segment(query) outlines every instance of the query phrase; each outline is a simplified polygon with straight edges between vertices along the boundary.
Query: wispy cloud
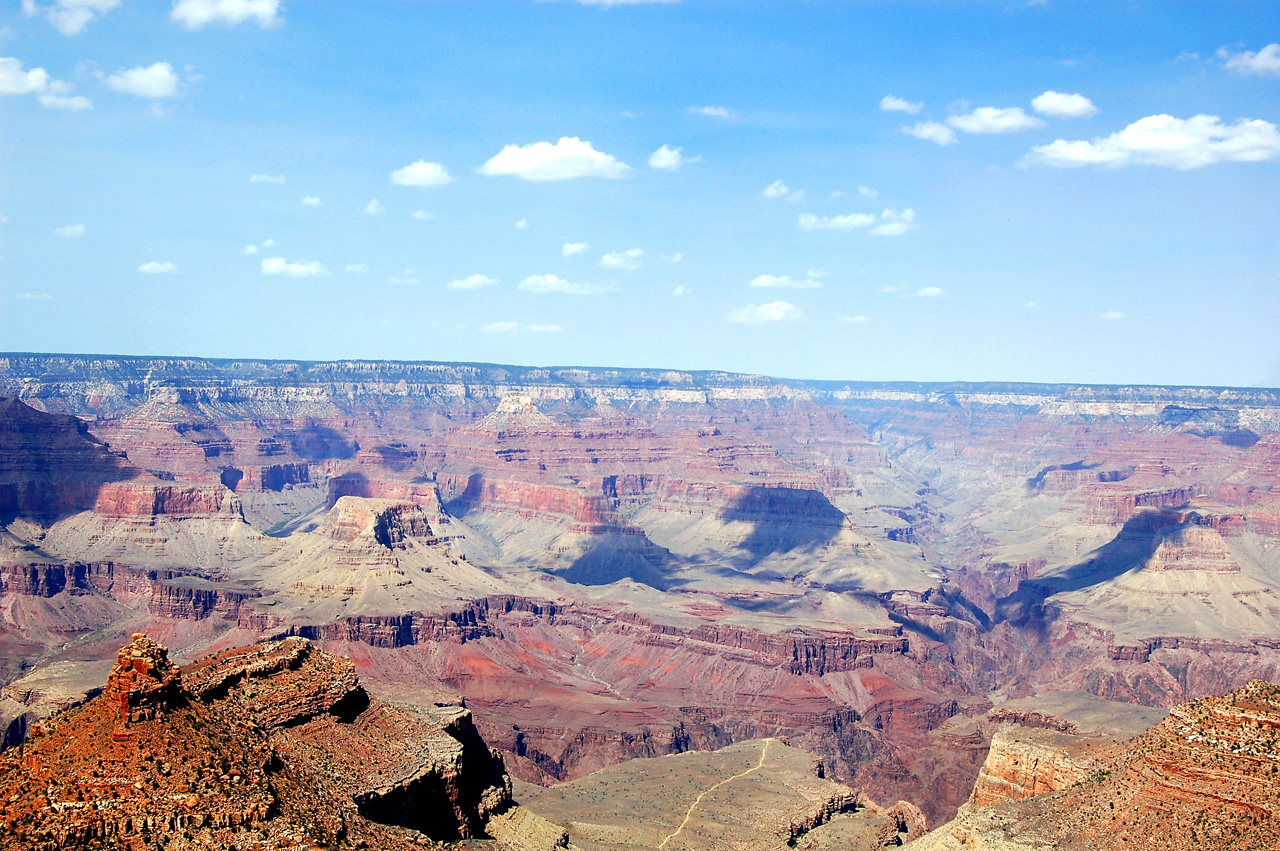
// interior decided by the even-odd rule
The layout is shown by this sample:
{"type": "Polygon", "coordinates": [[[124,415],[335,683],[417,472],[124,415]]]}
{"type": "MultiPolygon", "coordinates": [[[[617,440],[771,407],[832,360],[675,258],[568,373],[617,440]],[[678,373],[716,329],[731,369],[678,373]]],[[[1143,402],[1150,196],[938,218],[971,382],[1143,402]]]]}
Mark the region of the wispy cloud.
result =
{"type": "Polygon", "coordinates": [[[365,206],[362,211],[365,215],[377,215],[385,213],[387,211],[376,198],[370,200],[365,206]]]}
{"type": "Polygon", "coordinates": [[[322,200],[318,197],[314,196],[306,196],[301,199],[301,204],[307,206],[322,206],[323,204],[322,200]]]}
{"type": "Polygon", "coordinates": [[[1231,125],[1223,124],[1218,116],[1198,115],[1185,120],[1161,114],[1140,119],[1117,133],[1090,141],[1069,141],[1061,139],[1032,149],[1024,162],[1061,167],[1095,166],[1120,167],[1137,164],[1169,167],[1182,170],[1198,168],[1224,162],[1258,162],[1280,158],[1280,135],[1275,124],[1262,120],[1242,119],[1231,125]]]}
{"type": "Polygon", "coordinates": [[[869,322],[870,318],[865,315],[847,315],[839,317],[838,321],[848,324],[863,324],[869,322]]]}
{"type": "Polygon", "coordinates": [[[518,322],[508,320],[482,325],[481,324],[480,330],[485,333],[508,333],[517,331],[520,327],[518,322]]]}
{"type": "Polygon", "coordinates": [[[31,0],[22,0],[22,9],[29,18],[43,14],[59,32],[68,36],[79,34],[86,26],[120,5],[120,0],[57,0],[48,6],[42,6],[31,0]]]}
{"type": "Polygon", "coordinates": [[[821,217],[814,214],[801,214],[797,220],[797,227],[805,231],[869,229],[870,233],[879,236],[894,236],[901,235],[915,228],[915,211],[909,208],[900,211],[887,208],[878,215],[867,213],[853,213],[828,217],[821,217]]]}
{"type": "Polygon", "coordinates": [[[1045,126],[1045,122],[1027,114],[1019,107],[1004,108],[988,107],[980,107],[967,114],[950,116],[946,121],[949,126],[970,134],[999,134],[1036,128],[1045,126]]]}
{"type": "Polygon", "coordinates": [[[552,324],[532,324],[525,327],[527,331],[535,333],[559,333],[564,330],[560,325],[552,324]]]}
{"type": "Polygon", "coordinates": [[[897,236],[902,235],[915,228],[915,215],[913,209],[906,209],[899,211],[886,208],[881,214],[879,224],[870,229],[870,234],[878,236],[897,236]]]}
{"type": "Polygon", "coordinates": [[[529,276],[518,285],[519,290],[537,293],[558,293],[574,295],[590,295],[617,290],[616,286],[612,284],[580,283],[567,281],[551,274],[529,276]]]}
{"type": "Polygon", "coordinates": [[[596,150],[591,142],[575,137],[562,137],[555,145],[545,141],[523,146],[508,145],[478,169],[479,173],[490,176],[508,175],[535,182],[557,181],[584,177],[621,178],[631,173],[631,168],[613,156],[596,150]]]}
{"type": "Polygon", "coordinates": [[[163,262],[151,261],[142,264],[138,268],[139,272],[145,274],[172,274],[178,272],[178,268],[173,262],[163,262]]]}
{"type": "Polygon", "coordinates": [[[434,219],[434,214],[428,212],[423,210],[417,210],[412,213],[410,217],[416,220],[423,221],[434,219]]]}
{"type": "Polygon", "coordinates": [[[811,275],[805,278],[794,279],[788,275],[777,276],[766,274],[762,274],[751,280],[748,285],[755,288],[777,288],[806,289],[817,288],[823,286],[822,282],[811,275]]]}
{"type": "Polygon", "coordinates": [[[446,284],[446,288],[458,290],[473,290],[485,288],[499,284],[501,280],[482,274],[474,274],[464,278],[452,280],[446,284]]]}
{"type": "Polygon", "coordinates": [[[527,219],[523,218],[518,220],[514,224],[514,228],[523,230],[528,228],[528,223],[527,219]]]}
{"type": "Polygon", "coordinates": [[[83,238],[86,234],[87,230],[85,224],[73,224],[54,229],[54,233],[58,238],[66,240],[74,240],[83,238]]]}
{"type": "Polygon", "coordinates": [[[1126,319],[1128,315],[1124,312],[1115,310],[1109,310],[1101,314],[1100,313],[1100,318],[1106,321],[1117,321],[1126,319]]]}
{"type": "Polygon", "coordinates": [[[353,263],[346,266],[344,270],[346,273],[361,276],[367,275],[369,268],[367,264],[361,263],[353,263]]]}
{"type": "Polygon", "coordinates": [[[944,295],[944,291],[940,287],[934,286],[926,286],[918,289],[915,294],[917,297],[928,298],[936,298],[944,295]]]}
{"type": "Polygon", "coordinates": [[[804,319],[804,313],[793,304],[785,301],[776,301],[760,305],[750,304],[732,311],[726,318],[730,322],[749,324],[757,324],[795,321],[804,319]]]}
{"type": "Polygon", "coordinates": [[[286,181],[286,177],[283,175],[253,174],[250,178],[250,183],[263,183],[277,185],[283,185],[286,181]]]}
{"type": "Polygon", "coordinates": [[[26,301],[50,301],[55,299],[52,295],[45,293],[17,293],[15,298],[26,301]]]}
{"type": "Polygon", "coordinates": [[[568,257],[584,253],[589,247],[588,243],[564,243],[562,247],[562,256],[568,257]]]}
{"type": "Polygon", "coordinates": [[[948,146],[956,141],[955,133],[951,128],[943,124],[931,121],[919,122],[915,125],[902,127],[901,132],[919,139],[933,142],[941,146],[948,146]]]}
{"type": "Polygon", "coordinates": [[[1271,43],[1257,52],[1244,52],[1234,53],[1225,48],[1221,48],[1217,54],[1224,62],[1224,67],[1229,70],[1248,75],[1280,75],[1280,43],[1271,43]]]}
{"type": "Polygon", "coordinates": [[[900,112],[911,114],[918,113],[924,106],[923,102],[911,102],[899,97],[891,95],[886,95],[881,100],[879,106],[880,110],[900,112]]]}
{"type": "Polygon", "coordinates": [[[691,113],[728,120],[734,118],[735,114],[733,110],[725,107],[715,106],[704,106],[700,107],[689,107],[687,111],[691,113]]]}

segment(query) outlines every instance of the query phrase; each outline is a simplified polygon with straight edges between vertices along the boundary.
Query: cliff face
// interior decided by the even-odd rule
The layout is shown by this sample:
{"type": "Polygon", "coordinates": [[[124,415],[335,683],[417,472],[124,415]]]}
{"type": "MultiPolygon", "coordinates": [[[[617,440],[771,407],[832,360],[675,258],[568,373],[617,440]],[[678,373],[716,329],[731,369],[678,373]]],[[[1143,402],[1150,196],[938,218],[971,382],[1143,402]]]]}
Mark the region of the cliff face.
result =
{"type": "Polygon", "coordinates": [[[1068,787],[1082,781],[1103,769],[1102,764],[1089,753],[1088,740],[1054,731],[1032,728],[1012,727],[999,730],[992,736],[990,749],[977,779],[968,803],[969,807],[983,807],[1007,801],[1015,801],[1068,787]]]}
{"type": "Polygon", "coordinates": [[[1258,681],[1232,693],[1175,707],[1165,721],[1123,746],[1097,752],[1095,762],[1065,761],[1061,746],[1048,753],[1042,744],[1031,751],[1003,740],[975,790],[975,799],[995,791],[988,808],[976,800],[974,809],[912,845],[920,851],[949,851],[962,848],[983,851],[1012,851],[1048,847],[1077,851],[1142,847],[1180,851],[1216,846],[1262,851],[1280,846],[1280,749],[1276,735],[1280,728],[1280,686],[1258,681]],[[1017,792],[1032,791],[1036,784],[1058,787],[1021,800],[1008,796],[1015,784],[992,784],[989,778],[998,775],[1033,781],[1032,789],[1020,781],[1017,792]],[[1026,757],[1036,760],[1036,770],[1028,773],[1026,757]],[[1083,774],[1067,785],[1071,773],[1083,774]]]}
{"type": "Polygon", "coordinates": [[[96,847],[102,843],[154,843],[162,847],[207,843],[239,848],[246,842],[289,842],[291,836],[307,835],[318,841],[367,848],[401,847],[416,836],[449,840],[481,834],[489,817],[510,807],[510,785],[500,759],[486,747],[463,708],[399,709],[368,697],[348,661],[321,653],[299,638],[227,651],[178,671],[168,660],[165,648],[141,634],[120,652],[102,696],[36,727],[25,747],[0,756],[0,782],[11,794],[0,808],[0,846],[8,848],[96,847]]]}

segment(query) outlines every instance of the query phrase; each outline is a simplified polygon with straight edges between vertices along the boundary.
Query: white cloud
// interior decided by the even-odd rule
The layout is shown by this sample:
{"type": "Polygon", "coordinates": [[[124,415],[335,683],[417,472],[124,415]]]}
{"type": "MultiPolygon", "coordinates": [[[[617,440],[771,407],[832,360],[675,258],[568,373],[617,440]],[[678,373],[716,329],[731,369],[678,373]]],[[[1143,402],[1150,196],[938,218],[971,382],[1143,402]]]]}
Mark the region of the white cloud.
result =
{"type": "Polygon", "coordinates": [[[563,137],[553,145],[548,142],[538,142],[526,146],[508,145],[477,170],[481,173],[490,176],[512,175],[526,180],[539,182],[563,180],[584,177],[623,178],[631,172],[631,168],[611,155],[596,150],[589,141],[584,141],[576,137],[563,137]]]}
{"type": "Polygon", "coordinates": [[[1042,120],[1026,114],[1021,108],[1015,107],[1008,108],[980,107],[967,114],[950,116],[946,122],[949,126],[970,134],[998,134],[1036,128],[1046,126],[1042,120]]]}
{"type": "Polygon", "coordinates": [[[525,291],[539,293],[561,293],[575,295],[588,295],[617,290],[616,286],[609,284],[575,283],[564,280],[554,275],[547,274],[531,276],[525,279],[518,285],[518,289],[525,291]]]}
{"type": "Polygon", "coordinates": [[[29,71],[24,71],[20,60],[10,57],[0,58],[0,95],[22,95],[41,92],[45,91],[49,84],[49,74],[44,68],[34,68],[29,71]]]}
{"type": "Polygon", "coordinates": [[[926,286],[918,289],[915,294],[917,297],[930,298],[936,298],[941,296],[945,293],[942,289],[936,286],[926,286]]]}
{"type": "Polygon", "coordinates": [[[274,246],[277,242],[273,239],[267,239],[262,243],[262,247],[265,248],[274,246]]]}
{"type": "Polygon", "coordinates": [[[349,264],[344,268],[345,273],[361,276],[367,275],[369,268],[367,264],[361,263],[356,263],[354,264],[349,264]]]}
{"type": "Polygon", "coordinates": [[[105,79],[106,85],[115,91],[147,98],[164,98],[175,97],[178,93],[178,85],[179,79],[171,64],[167,62],[156,62],[149,66],[141,66],[119,72],[105,79]]]}
{"type": "Polygon", "coordinates": [[[879,195],[878,190],[861,184],[857,189],[858,193],[863,197],[874,199],[879,195]]]}
{"type": "Polygon", "coordinates": [[[904,285],[884,285],[879,288],[879,293],[890,294],[901,294],[907,291],[908,287],[904,285]]]}
{"type": "Polygon", "coordinates": [[[681,252],[668,256],[664,254],[661,259],[674,264],[682,262],[683,256],[681,252]]]}
{"type": "Polygon", "coordinates": [[[411,214],[411,218],[421,221],[426,221],[434,218],[434,214],[423,210],[417,210],[411,214]]]}
{"type": "Polygon", "coordinates": [[[785,197],[790,191],[783,181],[780,179],[773,182],[762,191],[762,195],[767,198],[772,198],[785,197]]]}
{"type": "Polygon", "coordinates": [[[822,283],[811,276],[803,279],[794,279],[788,275],[778,276],[763,274],[749,281],[749,287],[762,288],[777,288],[808,289],[821,287],[822,283]]]}
{"type": "Polygon", "coordinates": [[[385,209],[376,198],[370,200],[363,209],[363,213],[367,215],[378,215],[386,212],[385,209]]]}
{"type": "Polygon", "coordinates": [[[643,264],[643,252],[639,247],[621,252],[606,253],[601,259],[598,265],[602,268],[609,269],[630,271],[641,268],[643,264]]]}
{"type": "Polygon", "coordinates": [[[322,206],[322,202],[321,199],[315,196],[307,196],[301,199],[301,204],[308,206],[322,206]]]}
{"type": "Polygon", "coordinates": [[[565,243],[562,247],[562,256],[568,257],[584,253],[590,246],[585,243],[565,243]]]}
{"type": "Polygon", "coordinates": [[[82,31],[87,24],[92,22],[120,4],[120,0],[58,0],[46,7],[39,6],[32,0],[23,0],[22,5],[23,11],[29,17],[43,13],[57,30],[67,36],[75,35],[82,31]]]}
{"type": "Polygon", "coordinates": [[[802,214],[798,217],[797,225],[800,229],[809,231],[820,230],[847,230],[870,227],[877,223],[877,218],[874,214],[858,213],[829,217],[820,217],[813,214],[802,214]]]}
{"type": "Polygon", "coordinates": [[[519,327],[518,323],[514,321],[502,321],[494,323],[482,325],[480,330],[485,333],[507,333],[517,331],[519,327]]]}
{"type": "Polygon", "coordinates": [[[1232,53],[1224,47],[1218,51],[1218,56],[1225,60],[1224,67],[1241,74],[1267,75],[1267,74],[1280,75],[1280,43],[1271,43],[1257,52],[1250,52],[1232,53]]]}
{"type": "Polygon", "coordinates": [[[887,95],[880,100],[879,109],[886,111],[894,111],[912,114],[918,113],[923,107],[924,103],[913,103],[901,98],[891,95],[887,95]]]}
{"type": "Polygon", "coordinates": [[[173,262],[161,262],[151,261],[143,264],[138,267],[139,272],[145,274],[170,274],[175,273],[179,270],[173,262]]]}
{"type": "Polygon", "coordinates": [[[71,96],[51,94],[43,94],[38,97],[41,105],[47,108],[69,111],[82,111],[92,108],[92,102],[84,96],[71,96]]]}
{"type": "Polygon", "coordinates": [[[419,160],[407,166],[390,172],[390,179],[393,184],[408,186],[430,187],[441,186],[452,182],[454,178],[450,176],[445,166],[440,163],[419,160]]]}
{"type": "Polygon", "coordinates": [[[954,143],[956,139],[954,131],[945,125],[935,122],[921,122],[909,127],[902,127],[900,131],[916,138],[933,142],[941,146],[946,146],[954,143]]]}
{"type": "Polygon", "coordinates": [[[245,245],[243,252],[246,255],[254,255],[259,253],[259,248],[255,245],[245,245]]]}
{"type": "Polygon", "coordinates": [[[748,324],[802,320],[804,316],[801,310],[791,303],[783,301],[775,301],[757,306],[749,305],[734,310],[727,316],[727,321],[748,324]]]}
{"type": "Polygon", "coordinates": [[[406,269],[402,275],[398,276],[390,276],[386,279],[389,283],[399,285],[416,285],[421,282],[414,274],[413,269],[406,269]]]}
{"type": "Polygon", "coordinates": [[[84,224],[74,224],[56,228],[53,233],[59,238],[66,240],[71,240],[83,238],[86,234],[86,228],[84,224]]]}
{"type": "Polygon", "coordinates": [[[1115,321],[1122,320],[1127,318],[1127,314],[1123,312],[1114,310],[1109,310],[1101,314],[1100,313],[1100,318],[1107,321],[1115,321]]]}
{"type": "Polygon", "coordinates": [[[672,290],[672,295],[677,298],[680,298],[687,294],[690,290],[683,285],[678,285],[672,290]]]}
{"type": "Polygon", "coordinates": [[[267,275],[284,275],[288,277],[300,278],[321,276],[328,275],[328,270],[318,261],[300,261],[292,263],[287,262],[284,257],[274,257],[261,260],[261,271],[267,275]]]}
{"type": "Polygon", "coordinates": [[[500,283],[499,279],[494,278],[481,274],[474,274],[464,278],[455,280],[448,282],[445,286],[450,289],[463,290],[474,290],[489,287],[500,283]]]}
{"type": "Polygon", "coordinates": [[[1086,118],[1095,115],[1098,111],[1095,105],[1086,97],[1077,93],[1060,93],[1049,89],[1031,101],[1032,107],[1039,113],[1057,118],[1086,118]]]}
{"type": "Polygon", "coordinates": [[[831,276],[828,271],[821,269],[810,269],[807,273],[807,277],[813,279],[819,279],[831,276]]]}
{"type": "Polygon", "coordinates": [[[901,211],[889,209],[884,210],[880,217],[880,223],[870,230],[871,234],[879,236],[896,236],[904,234],[915,228],[915,215],[913,210],[909,208],[901,211]]]}
{"type": "Polygon", "coordinates": [[[724,119],[732,119],[735,114],[731,109],[725,107],[711,106],[704,106],[702,107],[692,107],[688,108],[688,112],[695,114],[724,119]]]}
{"type": "Polygon", "coordinates": [[[37,301],[49,301],[54,300],[52,295],[45,293],[20,293],[15,296],[18,300],[37,301]]]}
{"type": "Polygon", "coordinates": [[[678,147],[673,148],[665,144],[652,153],[648,161],[650,168],[671,171],[678,170],[683,164],[701,161],[701,157],[686,158],[682,154],[682,148],[678,147]]]}
{"type": "Polygon", "coordinates": [[[528,223],[527,219],[523,218],[514,223],[514,228],[523,230],[528,228],[528,223]]]}
{"type": "Polygon", "coordinates": [[[561,326],[553,324],[544,325],[536,324],[532,324],[525,327],[527,331],[537,333],[560,333],[563,329],[561,326]]]}
{"type": "Polygon", "coordinates": [[[839,317],[839,321],[843,323],[854,324],[862,324],[870,321],[869,317],[862,315],[848,315],[839,317]]]}
{"type": "Polygon", "coordinates": [[[250,178],[250,183],[264,183],[276,185],[281,185],[285,183],[286,179],[284,175],[253,174],[250,178]]]}
{"type": "Polygon", "coordinates": [[[233,26],[246,21],[253,21],[263,29],[282,23],[279,13],[279,0],[176,0],[170,13],[170,18],[190,30],[200,29],[211,24],[233,26]]]}
{"type": "Polygon", "coordinates": [[[1036,301],[1032,300],[1028,301],[1023,305],[1024,309],[1034,309],[1038,306],[1036,301]]]}
{"type": "Polygon", "coordinates": [[[1057,140],[1049,144],[1033,148],[1026,161],[1061,167],[1092,165],[1119,167],[1137,164],[1162,166],[1185,170],[1226,162],[1257,162],[1280,158],[1280,133],[1275,125],[1267,121],[1242,119],[1231,125],[1223,125],[1219,117],[1201,114],[1185,120],[1161,114],[1142,118],[1110,136],[1088,141],[1057,140]]]}

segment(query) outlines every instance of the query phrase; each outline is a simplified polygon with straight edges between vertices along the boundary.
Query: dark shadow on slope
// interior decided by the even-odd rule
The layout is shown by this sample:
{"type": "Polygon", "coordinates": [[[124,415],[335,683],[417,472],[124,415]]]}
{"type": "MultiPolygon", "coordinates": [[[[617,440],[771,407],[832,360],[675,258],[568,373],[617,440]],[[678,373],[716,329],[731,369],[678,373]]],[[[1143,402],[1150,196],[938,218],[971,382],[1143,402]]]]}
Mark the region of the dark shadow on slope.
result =
{"type": "Polygon", "coordinates": [[[1052,595],[1093,587],[1114,579],[1146,562],[1165,539],[1175,535],[1182,529],[1195,524],[1197,516],[1160,510],[1140,512],[1129,519],[1113,540],[1094,551],[1091,557],[1056,575],[1020,581],[1017,591],[997,601],[994,622],[1009,622],[1018,626],[1026,626],[1043,619],[1045,600],[1052,595]]]}
{"type": "Polygon", "coordinates": [[[1028,490],[1034,490],[1040,487],[1048,473],[1059,471],[1067,471],[1071,472],[1095,469],[1101,466],[1101,462],[1089,464],[1082,460],[1065,464],[1051,465],[1044,468],[1026,482],[1028,490]]]}
{"type": "Polygon", "coordinates": [[[0,523],[8,523],[19,515],[47,523],[68,515],[94,508],[102,485],[146,476],[145,472],[129,463],[122,452],[115,452],[91,434],[84,422],[73,416],[47,413],[34,409],[15,397],[0,396],[0,523]]]}
{"type": "Polygon", "coordinates": [[[727,507],[721,516],[724,520],[754,523],[752,531],[738,546],[750,555],[746,567],[754,566],[771,555],[817,548],[835,539],[846,522],[846,516],[819,491],[786,487],[757,487],[749,487],[727,507]]]}
{"type": "Polygon", "coordinates": [[[360,448],[358,444],[330,427],[313,424],[299,429],[282,432],[281,436],[288,441],[294,453],[307,461],[316,462],[327,459],[348,459],[354,456],[360,448]]]}
{"type": "Polygon", "coordinates": [[[666,569],[670,556],[669,552],[644,539],[644,545],[638,547],[632,542],[625,542],[631,546],[621,547],[611,537],[603,537],[601,541],[576,559],[568,569],[556,571],[557,575],[570,582],[589,586],[609,584],[626,578],[659,590],[669,590],[673,584],[666,569]]]}

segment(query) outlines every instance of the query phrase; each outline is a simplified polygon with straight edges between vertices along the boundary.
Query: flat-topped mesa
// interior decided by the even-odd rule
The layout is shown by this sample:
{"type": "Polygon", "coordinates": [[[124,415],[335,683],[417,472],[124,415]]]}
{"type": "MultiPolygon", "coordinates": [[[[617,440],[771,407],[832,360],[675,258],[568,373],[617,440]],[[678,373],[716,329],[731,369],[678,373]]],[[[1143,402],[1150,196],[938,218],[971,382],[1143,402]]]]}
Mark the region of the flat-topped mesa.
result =
{"type": "Polygon", "coordinates": [[[104,694],[106,698],[116,709],[120,723],[125,724],[156,719],[162,712],[179,704],[182,698],[181,676],[178,668],[169,661],[167,648],[142,633],[134,633],[130,644],[119,651],[116,664],[110,672],[104,694]]]}

